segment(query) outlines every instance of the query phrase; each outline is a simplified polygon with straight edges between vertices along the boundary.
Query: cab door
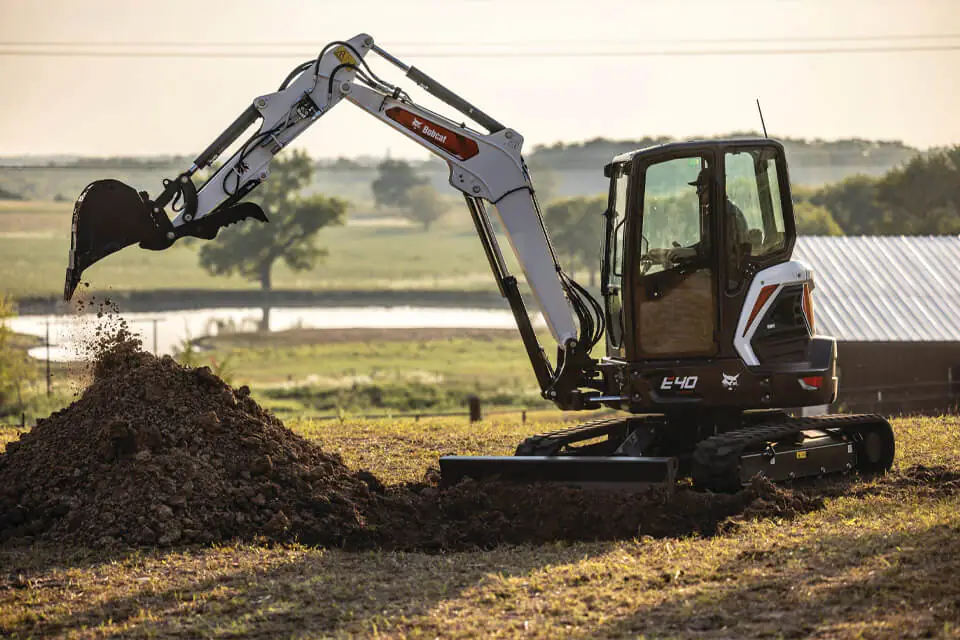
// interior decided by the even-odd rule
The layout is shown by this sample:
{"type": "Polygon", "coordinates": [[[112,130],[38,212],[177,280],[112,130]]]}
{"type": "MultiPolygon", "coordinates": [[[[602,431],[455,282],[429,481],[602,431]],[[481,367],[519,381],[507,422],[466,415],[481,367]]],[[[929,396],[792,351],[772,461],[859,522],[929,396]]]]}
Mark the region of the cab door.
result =
{"type": "Polygon", "coordinates": [[[631,197],[639,224],[634,224],[633,254],[628,262],[631,289],[634,354],[635,359],[651,359],[712,356],[718,353],[717,325],[718,321],[717,284],[716,224],[714,209],[720,183],[716,174],[717,164],[711,151],[706,150],[661,158],[646,158],[634,168],[634,187],[631,197]]]}
{"type": "Polygon", "coordinates": [[[624,244],[627,227],[627,197],[630,174],[630,164],[609,164],[605,171],[610,180],[610,188],[605,216],[606,226],[604,236],[603,263],[601,273],[601,288],[605,304],[607,357],[624,357],[625,353],[625,322],[622,290],[625,248],[624,244]]]}

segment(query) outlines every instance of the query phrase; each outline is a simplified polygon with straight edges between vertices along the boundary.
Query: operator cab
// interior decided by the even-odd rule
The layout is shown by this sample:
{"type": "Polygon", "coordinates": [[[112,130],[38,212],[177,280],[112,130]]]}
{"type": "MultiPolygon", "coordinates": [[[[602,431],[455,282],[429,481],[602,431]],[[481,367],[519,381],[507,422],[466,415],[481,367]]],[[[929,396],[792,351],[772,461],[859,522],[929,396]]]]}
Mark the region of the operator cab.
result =
{"type": "Polygon", "coordinates": [[[606,306],[608,356],[633,361],[664,359],[735,357],[734,336],[750,283],[758,270],[790,260],[796,234],[783,145],[768,139],[742,139],[665,144],[617,156],[604,169],[610,183],[601,284],[606,306]]]}

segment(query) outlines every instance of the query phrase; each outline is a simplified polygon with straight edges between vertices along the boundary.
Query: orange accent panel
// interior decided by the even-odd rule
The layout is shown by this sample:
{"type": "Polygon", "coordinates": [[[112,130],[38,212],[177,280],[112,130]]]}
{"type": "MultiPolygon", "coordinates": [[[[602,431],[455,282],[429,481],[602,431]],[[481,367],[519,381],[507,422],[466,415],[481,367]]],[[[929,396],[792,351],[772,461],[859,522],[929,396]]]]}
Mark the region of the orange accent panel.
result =
{"type": "Polygon", "coordinates": [[[753,308],[749,317],[742,336],[746,335],[760,311],[773,293],[775,292],[779,285],[766,285],[761,290],[758,298],[753,308]]]}
{"type": "Polygon", "coordinates": [[[399,107],[391,107],[385,112],[386,116],[398,123],[432,145],[442,149],[461,160],[469,159],[479,153],[478,143],[470,138],[428,120],[399,107]]]}
{"type": "Polygon", "coordinates": [[[814,307],[811,289],[809,284],[804,284],[803,289],[803,310],[811,330],[811,334],[815,334],[815,328],[814,307]]]}

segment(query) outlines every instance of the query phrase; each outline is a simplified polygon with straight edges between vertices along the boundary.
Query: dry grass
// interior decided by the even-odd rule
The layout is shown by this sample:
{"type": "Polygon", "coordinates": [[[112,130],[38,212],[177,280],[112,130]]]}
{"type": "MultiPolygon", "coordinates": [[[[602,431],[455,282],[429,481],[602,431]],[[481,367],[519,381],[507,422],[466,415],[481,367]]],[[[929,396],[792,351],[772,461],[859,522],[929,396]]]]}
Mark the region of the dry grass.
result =
{"type": "MultiPolygon", "coordinates": [[[[508,547],[493,551],[449,554],[357,553],[290,546],[249,545],[167,551],[99,552],[44,547],[0,549],[0,632],[15,637],[203,637],[335,637],[356,636],[463,637],[467,636],[618,637],[960,637],[960,458],[960,418],[895,420],[901,453],[894,473],[873,482],[846,480],[810,488],[830,495],[824,508],[790,521],[742,519],[717,536],[627,540],[609,543],[508,547]],[[940,477],[916,471],[917,463],[940,469],[940,477]]],[[[521,435],[557,424],[543,415],[544,423],[521,428],[513,418],[500,418],[473,432],[463,421],[323,423],[297,425],[300,431],[343,453],[350,464],[366,466],[391,481],[417,479],[442,451],[506,453],[521,435]]]]}

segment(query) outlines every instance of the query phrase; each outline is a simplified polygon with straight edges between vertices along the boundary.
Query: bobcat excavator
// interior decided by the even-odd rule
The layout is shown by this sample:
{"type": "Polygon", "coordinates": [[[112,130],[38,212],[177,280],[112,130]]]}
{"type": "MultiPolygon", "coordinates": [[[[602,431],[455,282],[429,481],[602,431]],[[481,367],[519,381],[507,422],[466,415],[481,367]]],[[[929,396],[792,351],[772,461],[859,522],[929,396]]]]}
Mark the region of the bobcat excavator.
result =
{"type": "Polygon", "coordinates": [[[609,180],[601,274],[602,304],[562,270],[545,228],[531,179],[521,154],[522,137],[425,74],[391,55],[364,33],[349,40],[331,42],[314,58],[295,67],[275,92],[259,96],[181,174],[163,181],[163,190],[154,198],[116,180],[98,180],[84,189],[75,206],[64,296],[69,301],[87,267],[130,244],[161,251],[185,236],[213,240],[220,228],[250,218],[267,223],[263,209],[242,199],[268,177],[271,158],[342,101],[351,103],[447,161],[451,186],[462,193],[500,291],[511,308],[542,395],[564,410],[615,409],[614,416],[525,439],[512,456],[446,456],[439,459],[443,482],[494,476],[522,481],[631,485],[670,484],[684,476],[706,491],[734,491],[758,474],[777,481],[849,471],[880,473],[891,467],[896,447],[889,422],[877,415],[826,415],[794,418],[797,408],[828,405],[837,398],[835,339],[815,334],[812,270],[791,257],[796,234],[784,148],[767,138],[697,141],[667,144],[615,156],[603,170],[609,180]],[[552,360],[538,341],[514,275],[507,268],[487,205],[492,205],[558,348],[552,360]],[[402,70],[416,85],[478,125],[486,133],[417,105],[405,91],[376,75],[365,58],[372,52],[402,70]],[[252,135],[198,187],[193,178],[253,126],[252,135]],[[603,339],[607,356],[591,355],[603,339]]]}

